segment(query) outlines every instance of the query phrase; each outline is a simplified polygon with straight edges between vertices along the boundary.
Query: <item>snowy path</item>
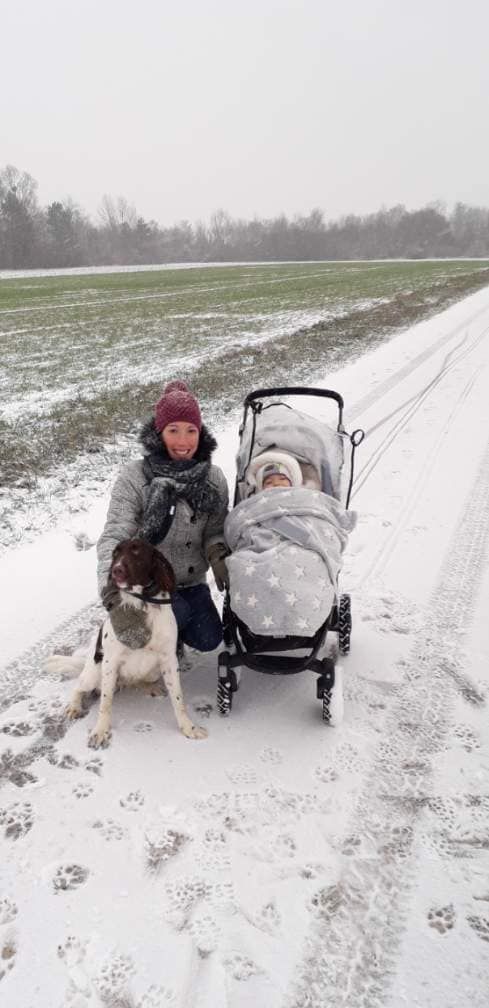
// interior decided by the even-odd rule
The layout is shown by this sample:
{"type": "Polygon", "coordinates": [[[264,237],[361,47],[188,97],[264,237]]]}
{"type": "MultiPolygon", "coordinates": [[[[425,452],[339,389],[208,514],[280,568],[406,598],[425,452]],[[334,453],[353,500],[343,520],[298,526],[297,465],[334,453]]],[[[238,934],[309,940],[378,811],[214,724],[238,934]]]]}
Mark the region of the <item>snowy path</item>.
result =
{"type": "MultiPolygon", "coordinates": [[[[166,703],[135,692],[116,697],[112,746],[97,755],[85,746],[94,711],[82,722],[68,727],[61,714],[70,686],[40,677],[40,657],[54,646],[79,647],[99,612],[91,602],[92,551],[65,559],[79,575],[79,612],[59,626],[41,593],[49,593],[49,573],[37,585],[36,633],[18,619],[27,587],[12,558],[9,565],[11,610],[18,618],[8,638],[8,655],[17,657],[0,672],[0,749],[0,995],[4,1006],[34,1007],[191,1008],[318,1008],[334,1004],[352,1008],[478,1008],[486,1005],[489,981],[489,730],[487,723],[489,631],[489,426],[487,404],[489,353],[489,291],[484,291],[395,339],[327,381],[346,397],[348,427],[364,425],[368,437],[359,452],[354,504],[360,519],[346,559],[342,586],[353,593],[354,629],[351,654],[344,661],[345,723],[337,730],[323,726],[312,678],[246,675],[229,721],[215,713],[215,656],[199,658],[183,676],[187,699],[211,734],[205,743],[191,743],[178,735],[166,703]]],[[[232,480],[235,431],[221,436],[221,462],[232,480]]]]}

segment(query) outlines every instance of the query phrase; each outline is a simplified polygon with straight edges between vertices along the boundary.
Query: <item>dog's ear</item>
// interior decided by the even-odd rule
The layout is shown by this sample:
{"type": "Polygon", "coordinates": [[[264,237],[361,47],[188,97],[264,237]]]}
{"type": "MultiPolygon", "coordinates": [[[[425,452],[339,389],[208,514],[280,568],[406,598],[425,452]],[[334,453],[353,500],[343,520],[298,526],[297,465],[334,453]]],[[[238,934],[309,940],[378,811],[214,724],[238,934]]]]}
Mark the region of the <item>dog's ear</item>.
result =
{"type": "Polygon", "coordinates": [[[154,548],[153,563],[153,578],[163,592],[171,593],[175,591],[176,587],[176,581],[173,569],[168,560],[154,548]]]}

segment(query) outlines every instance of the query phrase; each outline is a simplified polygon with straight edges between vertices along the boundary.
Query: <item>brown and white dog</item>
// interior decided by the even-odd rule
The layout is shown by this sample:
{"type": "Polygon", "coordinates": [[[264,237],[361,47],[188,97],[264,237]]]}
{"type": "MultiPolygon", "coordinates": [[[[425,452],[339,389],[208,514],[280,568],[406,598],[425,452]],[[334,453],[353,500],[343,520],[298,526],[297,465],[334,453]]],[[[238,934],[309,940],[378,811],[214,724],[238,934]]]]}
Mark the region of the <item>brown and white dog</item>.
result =
{"type": "Polygon", "coordinates": [[[100,689],[100,709],[95,727],[89,734],[89,746],[95,748],[108,746],[111,735],[111,715],[113,696],[117,687],[156,684],[162,679],[171,701],[179,728],[187,738],[200,739],[207,737],[207,730],[192,723],[184,705],[176,654],[177,634],[176,620],[170,602],[170,593],[176,587],[172,565],[152,546],[143,539],[124,540],[114,549],[109,579],[119,590],[121,605],[143,610],[148,642],[141,647],[129,647],[119,641],[115,634],[109,616],[105,620],[97,638],[92,643],[87,659],[54,655],[45,663],[48,671],[63,674],[81,672],[67,712],[68,717],[73,719],[83,715],[83,696],[100,689]]]}

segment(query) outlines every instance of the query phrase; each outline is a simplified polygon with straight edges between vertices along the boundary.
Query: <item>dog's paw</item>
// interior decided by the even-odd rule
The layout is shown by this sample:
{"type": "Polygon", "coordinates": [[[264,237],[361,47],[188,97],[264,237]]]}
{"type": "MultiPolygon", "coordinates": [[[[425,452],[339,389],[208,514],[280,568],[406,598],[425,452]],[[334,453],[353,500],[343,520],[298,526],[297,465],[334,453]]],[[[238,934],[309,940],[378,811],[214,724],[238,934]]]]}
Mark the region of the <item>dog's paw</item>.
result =
{"type": "Polygon", "coordinates": [[[183,725],[181,729],[185,737],[193,739],[204,739],[208,737],[208,733],[206,729],[200,726],[191,723],[183,725]]]}
{"type": "Polygon", "coordinates": [[[89,733],[88,740],[88,746],[94,749],[103,748],[107,748],[110,743],[112,733],[110,728],[97,728],[97,727],[89,733]]]}
{"type": "Polygon", "coordinates": [[[70,720],[74,720],[82,717],[84,712],[82,706],[75,703],[70,703],[65,710],[65,714],[66,718],[70,720]]]}

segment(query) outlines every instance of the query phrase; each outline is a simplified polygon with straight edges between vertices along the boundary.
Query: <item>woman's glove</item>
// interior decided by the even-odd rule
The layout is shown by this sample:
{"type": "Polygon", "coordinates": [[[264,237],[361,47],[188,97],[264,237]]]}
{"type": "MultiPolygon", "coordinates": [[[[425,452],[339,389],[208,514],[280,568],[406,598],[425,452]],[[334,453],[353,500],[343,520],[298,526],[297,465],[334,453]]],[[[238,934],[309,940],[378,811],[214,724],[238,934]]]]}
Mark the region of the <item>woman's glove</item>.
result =
{"type": "Polygon", "coordinates": [[[120,642],[130,649],[136,649],[143,648],[151,638],[151,632],[148,626],[145,611],[121,604],[120,590],[110,580],[101,591],[102,602],[109,614],[110,621],[115,635],[120,642]]]}
{"type": "Polygon", "coordinates": [[[101,600],[104,607],[109,613],[120,601],[120,593],[118,587],[111,581],[110,581],[102,588],[101,595],[101,600]]]}
{"type": "Polygon", "coordinates": [[[210,546],[207,551],[207,557],[212,568],[216,584],[219,591],[222,591],[229,586],[229,576],[226,564],[225,559],[230,553],[224,543],[217,542],[210,546]]]}

